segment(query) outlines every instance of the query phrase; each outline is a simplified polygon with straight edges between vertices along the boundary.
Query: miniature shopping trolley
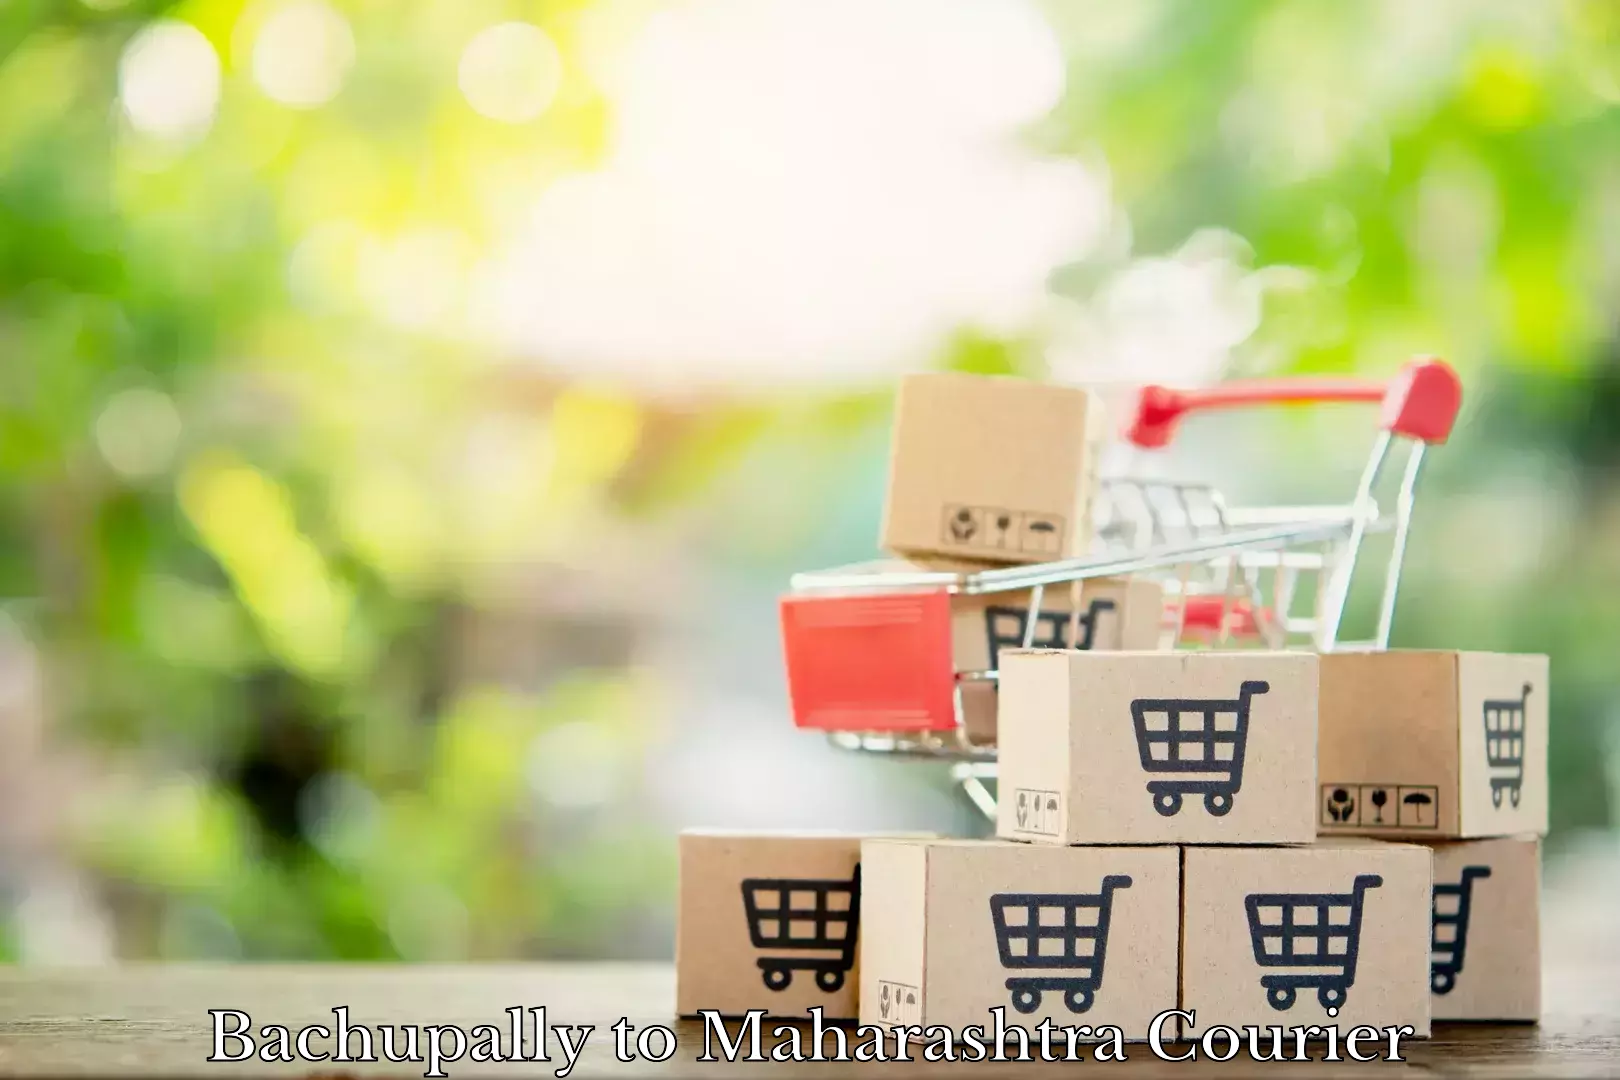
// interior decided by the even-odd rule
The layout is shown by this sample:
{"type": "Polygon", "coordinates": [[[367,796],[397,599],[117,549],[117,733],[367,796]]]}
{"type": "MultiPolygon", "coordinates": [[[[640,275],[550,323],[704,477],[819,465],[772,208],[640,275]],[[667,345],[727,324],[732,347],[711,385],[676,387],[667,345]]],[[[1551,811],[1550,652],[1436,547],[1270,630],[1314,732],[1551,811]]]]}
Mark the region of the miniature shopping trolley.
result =
{"type": "Polygon", "coordinates": [[[1011,641],[997,641],[985,670],[956,670],[953,658],[952,600],[964,596],[1007,598],[996,607],[1024,609],[1019,646],[1093,647],[1102,610],[1073,603],[1066,635],[1042,606],[1055,589],[1076,592],[1082,583],[1129,576],[1153,577],[1165,590],[1163,644],[1257,644],[1274,649],[1303,646],[1323,651],[1357,646],[1339,641],[1341,625],[1357,566],[1372,561],[1365,538],[1378,532],[1391,534],[1372,648],[1387,647],[1418,480],[1426,448],[1446,441],[1461,403],[1461,385],[1453,369],[1437,359],[1411,361],[1391,382],[1310,378],[1241,382],[1190,393],[1151,386],[1142,392],[1126,438],[1137,450],[1164,448],[1184,414],[1213,409],[1282,402],[1380,402],[1379,432],[1351,503],[1334,506],[1233,509],[1209,486],[1123,476],[1104,480],[1094,501],[1093,551],[1082,557],[1037,564],[957,572],[913,568],[880,573],[833,570],[796,575],[779,608],[794,724],[827,733],[835,745],[860,751],[929,757],[951,763],[954,777],[983,812],[995,814],[996,743],[968,726],[963,687],[998,680],[996,654],[1011,641]],[[1409,446],[1402,477],[1388,510],[1374,497],[1397,444],[1409,446]]]}
{"type": "Polygon", "coordinates": [[[1158,813],[1169,818],[1181,810],[1184,795],[1202,795],[1206,810],[1213,816],[1225,816],[1234,806],[1234,797],[1241,788],[1251,697],[1269,692],[1270,685],[1263,681],[1243,681],[1237,699],[1136,699],[1130,703],[1142,769],[1149,774],[1168,774],[1173,778],[1151,781],[1146,785],[1158,813]]]}
{"type": "Polygon", "coordinates": [[[858,931],[860,872],[858,865],[851,880],[819,880],[783,878],[744,878],[741,885],[750,938],[754,948],[795,955],[763,956],[757,961],[767,988],[780,991],[790,986],[793,971],[814,971],[817,985],[828,993],[839,991],[854,963],[858,931]]]}
{"type": "Polygon", "coordinates": [[[1285,973],[1263,975],[1260,982],[1272,1007],[1282,1012],[1293,1007],[1299,989],[1316,989],[1319,1003],[1326,1009],[1336,1010],[1344,1005],[1355,977],[1366,891],[1383,885],[1379,875],[1358,875],[1347,894],[1315,893],[1249,894],[1245,901],[1255,962],[1263,968],[1296,969],[1285,973]]]}
{"type": "Polygon", "coordinates": [[[1490,868],[1485,866],[1465,866],[1457,884],[1436,884],[1433,889],[1433,905],[1431,943],[1431,990],[1438,995],[1448,994],[1455,986],[1457,977],[1462,972],[1465,958],[1474,881],[1492,876],[1490,868]],[[1443,910],[1443,900],[1448,908],[1455,902],[1454,910],[1443,910]]]}
{"type": "Polygon", "coordinates": [[[1526,682],[1519,700],[1488,700],[1483,703],[1483,717],[1486,745],[1487,764],[1491,772],[1492,804],[1500,808],[1505,793],[1509,796],[1512,806],[1517,807],[1520,803],[1524,769],[1526,706],[1532,687],[1526,682]]]}
{"type": "Polygon", "coordinates": [[[1075,1014],[1089,1011],[1102,982],[1114,891],[1130,887],[1132,880],[1128,875],[1105,875],[1097,894],[1043,894],[1011,893],[991,895],[990,906],[1001,965],[1007,970],[1040,974],[1017,975],[1006,980],[1013,1007],[1025,1015],[1038,1009],[1044,992],[1062,992],[1066,1007],[1075,1014]]]}

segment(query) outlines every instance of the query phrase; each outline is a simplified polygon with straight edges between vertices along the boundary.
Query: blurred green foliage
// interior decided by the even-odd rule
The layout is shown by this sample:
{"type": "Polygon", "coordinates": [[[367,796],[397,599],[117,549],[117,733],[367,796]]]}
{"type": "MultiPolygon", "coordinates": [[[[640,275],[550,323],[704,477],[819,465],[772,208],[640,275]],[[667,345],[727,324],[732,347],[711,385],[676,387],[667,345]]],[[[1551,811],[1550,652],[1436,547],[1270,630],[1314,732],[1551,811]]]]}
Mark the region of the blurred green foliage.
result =
{"type": "MultiPolygon", "coordinates": [[[[641,523],[692,502],[772,431],[827,447],[882,424],[882,399],[713,404],[667,422],[622,390],[543,383],[534,406],[489,377],[488,359],[431,325],[402,329],[377,318],[352,283],[370,241],[341,231],[302,243],[318,225],[340,218],[384,237],[449,222],[474,246],[511,225],[502,177],[534,186],[595,161],[612,120],[609,103],[576,61],[585,3],[494,0],[341,3],[356,45],[343,91],[321,108],[285,108],[255,89],[242,37],[264,10],[239,0],[17,0],[0,8],[0,583],[45,659],[54,725],[85,748],[87,788],[64,796],[74,850],[113,901],[121,953],[369,958],[611,953],[668,898],[674,855],[634,814],[581,814],[543,799],[533,773],[584,744],[607,773],[633,783],[657,692],[625,664],[571,672],[541,684],[470,677],[457,660],[455,633],[490,600],[489,572],[539,547],[562,561],[591,549],[603,521],[641,523]],[[207,137],[171,146],[142,136],[119,111],[120,57],[158,15],[195,26],[219,54],[223,88],[207,137]],[[497,19],[528,19],[550,34],[563,55],[562,87],[541,121],[507,126],[472,113],[445,77],[469,35],[497,19]],[[482,486],[441,466],[491,413],[511,421],[511,474],[482,486]]],[[[1180,0],[1163,4],[1059,3],[1046,8],[1068,55],[1068,94],[1029,137],[1051,152],[1105,158],[1137,252],[1171,252],[1199,229],[1222,228],[1247,245],[1251,265],[1303,267],[1309,285],[1268,291],[1262,329],[1238,354],[1238,367],[1388,371],[1413,351],[1448,354],[1483,391],[1456,446],[1437,458],[1431,488],[1443,496],[1513,484],[1531,515],[1561,513],[1539,565],[1497,578],[1451,565],[1470,535],[1423,517],[1400,629],[1405,643],[1544,650],[1556,656],[1558,826],[1604,823],[1613,651],[1620,642],[1616,312],[1620,274],[1620,6],[1601,0],[1453,3],[1180,0]]],[[[1030,369],[1042,342],[998,340],[965,327],[937,363],[975,372],[1030,369]]],[[[1058,275],[1056,289],[1083,299],[1101,271],[1083,264],[1058,275]]],[[[782,528],[781,550],[806,551],[808,528],[782,528]]],[[[0,921],[0,959],[18,949],[0,921]]]]}

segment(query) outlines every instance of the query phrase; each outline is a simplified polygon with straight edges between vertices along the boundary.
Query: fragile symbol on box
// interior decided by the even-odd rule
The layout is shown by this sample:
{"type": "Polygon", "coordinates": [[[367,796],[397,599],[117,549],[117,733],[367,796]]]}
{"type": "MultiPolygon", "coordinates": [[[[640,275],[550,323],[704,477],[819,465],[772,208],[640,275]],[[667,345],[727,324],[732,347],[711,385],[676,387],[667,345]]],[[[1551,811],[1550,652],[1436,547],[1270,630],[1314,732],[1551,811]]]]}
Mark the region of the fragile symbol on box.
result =
{"type": "Polygon", "coordinates": [[[1039,1008],[1044,991],[1062,992],[1068,1011],[1082,1014],[1090,1009],[1101,987],[1114,891],[1131,887],[1132,879],[1129,875],[1106,875],[1097,894],[1052,894],[1008,893],[991,895],[990,904],[1001,967],[1015,971],[1039,971],[1045,974],[1013,976],[1005,980],[1014,1009],[1029,1015],[1039,1008]]]}
{"type": "Polygon", "coordinates": [[[1531,683],[1525,683],[1520,697],[1516,700],[1487,700],[1483,702],[1483,718],[1493,806],[1499,809],[1503,804],[1504,792],[1508,794],[1513,807],[1519,806],[1524,772],[1524,756],[1526,713],[1526,703],[1532,690],[1531,683]]]}
{"type": "Polygon", "coordinates": [[[1454,884],[1435,884],[1433,888],[1433,907],[1431,941],[1431,989],[1436,995],[1448,994],[1455,986],[1457,977],[1463,971],[1474,881],[1492,876],[1489,866],[1468,865],[1463,868],[1458,882],[1454,884]]]}
{"type": "Polygon", "coordinates": [[[879,980],[879,1021],[892,1024],[916,1024],[920,1022],[920,991],[918,987],[908,984],[885,980],[879,980]]]}
{"type": "Polygon", "coordinates": [[[1057,792],[1020,788],[1015,790],[1014,797],[1016,826],[1019,831],[1048,836],[1058,836],[1061,823],[1061,797],[1057,792]]]}
{"type": "Polygon", "coordinates": [[[1383,877],[1373,874],[1356,875],[1350,893],[1259,893],[1246,895],[1245,902],[1254,957],[1260,967],[1302,969],[1293,973],[1263,975],[1260,980],[1272,1008],[1281,1011],[1292,1009],[1300,989],[1316,989],[1319,1003],[1326,1009],[1335,1011],[1343,1006],[1356,975],[1365,892],[1383,886],[1383,877]]]}
{"type": "Polygon", "coordinates": [[[1146,786],[1158,814],[1169,818],[1180,812],[1184,795],[1202,795],[1206,811],[1213,816],[1225,816],[1232,808],[1235,794],[1241,789],[1251,698],[1270,691],[1268,682],[1248,680],[1241,683],[1238,699],[1136,699],[1130,702],[1142,770],[1151,774],[1196,774],[1195,778],[1148,781],[1146,786]]]}
{"type": "Polygon", "coordinates": [[[750,939],[757,949],[813,954],[792,956],[762,956],[758,961],[765,987],[779,992],[790,986],[793,971],[814,971],[816,984],[829,994],[840,990],[855,960],[859,915],[860,870],[858,865],[851,880],[821,880],[778,878],[747,878],[741,884],[750,939]]]}
{"type": "Polygon", "coordinates": [[[1435,829],[1438,824],[1438,787],[1431,785],[1409,785],[1328,783],[1321,786],[1322,800],[1321,825],[1354,826],[1364,828],[1435,829]]]}
{"type": "Polygon", "coordinates": [[[958,504],[946,504],[941,539],[948,547],[968,547],[1055,556],[1061,552],[1064,533],[1064,519],[1059,515],[1038,512],[1018,511],[998,507],[958,504]]]}

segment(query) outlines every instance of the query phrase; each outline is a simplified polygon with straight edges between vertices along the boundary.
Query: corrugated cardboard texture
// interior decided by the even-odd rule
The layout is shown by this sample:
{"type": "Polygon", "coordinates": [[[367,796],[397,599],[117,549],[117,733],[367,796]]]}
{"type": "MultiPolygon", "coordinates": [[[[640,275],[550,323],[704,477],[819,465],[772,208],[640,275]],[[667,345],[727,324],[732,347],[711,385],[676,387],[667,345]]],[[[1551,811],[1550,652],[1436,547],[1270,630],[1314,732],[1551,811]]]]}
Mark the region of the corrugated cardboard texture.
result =
{"type": "Polygon", "coordinates": [[[989,1009],[1005,1006],[1009,1022],[1032,1027],[1049,1017],[1055,1024],[1118,1025],[1129,1039],[1145,1039],[1152,1017],[1176,1004],[1180,883],[1179,856],[1176,848],[1061,848],[974,841],[940,840],[881,846],[908,849],[927,858],[921,901],[915,863],[892,862],[870,884],[864,900],[872,914],[871,942],[879,941],[877,926],[902,928],[923,909],[926,936],[920,1016],[884,1017],[879,987],[908,985],[916,966],[907,948],[866,954],[861,1021],[941,1024],[953,1027],[990,1023],[989,1009]],[[1045,929],[1034,952],[1050,963],[1027,966],[1029,918],[1033,896],[1036,925],[1045,929]],[[1065,934],[1070,904],[1078,933],[1065,934]],[[1038,989],[1018,980],[1040,981],[1038,989]]]}
{"type": "Polygon", "coordinates": [[[676,939],[677,1011],[684,1017],[709,1008],[730,1016],[760,1007],[773,1016],[804,1016],[810,1006],[823,1006],[829,1019],[856,1016],[858,981],[854,944],[841,935],[855,895],[851,885],[860,856],[861,840],[859,836],[690,833],[683,833],[679,842],[679,896],[676,939]],[[821,928],[814,917],[788,919],[785,929],[770,910],[780,904],[780,893],[763,885],[756,891],[767,936],[786,930],[789,943],[757,946],[751,936],[744,890],[744,881],[756,884],[777,879],[792,879],[805,884],[790,893],[791,908],[814,911],[820,892],[833,919],[821,928]],[[804,967],[785,971],[788,985],[776,990],[767,985],[762,959],[793,965],[823,963],[829,974],[842,969],[841,985],[830,991],[818,985],[818,972],[804,967]],[[829,929],[834,941],[829,947],[807,948],[818,931],[829,929]]]}
{"type": "Polygon", "coordinates": [[[916,1024],[921,1021],[925,963],[924,949],[926,918],[926,847],[920,843],[886,840],[868,840],[862,846],[863,885],[861,907],[863,930],[859,987],[859,1015],[865,1023],[916,1024]]]}
{"type": "Polygon", "coordinates": [[[1450,837],[1545,833],[1547,818],[1547,659],[1543,656],[1518,656],[1436,650],[1329,654],[1321,662],[1318,824],[1322,833],[1433,840],[1450,837]],[[1486,702],[1492,702],[1490,723],[1517,725],[1523,741],[1496,742],[1498,752],[1519,751],[1522,762],[1491,766],[1487,755],[1486,702]]]}
{"type": "Polygon", "coordinates": [[[1432,1011],[1436,1020],[1536,1021],[1540,1015],[1540,842],[1535,836],[1437,844],[1434,849],[1435,917],[1431,971],[1432,1011]]]}
{"type": "Polygon", "coordinates": [[[1012,563],[1040,562],[1083,554],[1089,544],[1091,503],[1104,428],[1100,406],[1087,391],[1010,378],[949,374],[917,374],[902,379],[897,397],[888,491],[879,545],[885,550],[904,555],[929,554],[1012,563]]]}
{"type": "Polygon", "coordinates": [[[1317,657],[1303,653],[1129,652],[1107,653],[1012,651],[1002,653],[998,835],[1011,839],[1073,844],[1126,843],[1307,843],[1315,838],[1317,657]],[[1179,710],[1178,727],[1170,719],[1171,709],[1179,710]],[[1206,742],[1212,718],[1215,740],[1206,742]]]}
{"type": "Polygon", "coordinates": [[[1423,846],[1343,839],[1300,848],[1185,848],[1182,1007],[1196,1013],[1196,1033],[1215,1025],[1337,1025],[1342,1032],[1358,1025],[1411,1025],[1421,1037],[1430,1031],[1429,923],[1432,858],[1423,846]],[[1295,925],[1294,956],[1306,956],[1323,939],[1304,928],[1322,922],[1317,900],[1333,897],[1327,919],[1337,924],[1350,923],[1350,907],[1338,905],[1354,894],[1356,878],[1371,875],[1382,883],[1363,889],[1352,982],[1342,986],[1351,934],[1329,935],[1325,963],[1286,962],[1278,934],[1261,933],[1262,949],[1282,962],[1264,967],[1256,961],[1249,897],[1255,897],[1257,916],[1268,927],[1291,917],[1295,925]],[[1286,1009],[1273,1006],[1272,998],[1286,998],[1288,988],[1263,984],[1262,980],[1303,977],[1286,1009]],[[1325,983],[1332,1000],[1343,1000],[1331,1017],[1317,995],[1325,983]],[[1293,898],[1289,904],[1273,902],[1281,894],[1293,898]]]}
{"type": "Polygon", "coordinates": [[[1548,823],[1548,778],[1549,660],[1546,656],[1464,653],[1458,655],[1461,836],[1479,837],[1546,832],[1548,823]]]}

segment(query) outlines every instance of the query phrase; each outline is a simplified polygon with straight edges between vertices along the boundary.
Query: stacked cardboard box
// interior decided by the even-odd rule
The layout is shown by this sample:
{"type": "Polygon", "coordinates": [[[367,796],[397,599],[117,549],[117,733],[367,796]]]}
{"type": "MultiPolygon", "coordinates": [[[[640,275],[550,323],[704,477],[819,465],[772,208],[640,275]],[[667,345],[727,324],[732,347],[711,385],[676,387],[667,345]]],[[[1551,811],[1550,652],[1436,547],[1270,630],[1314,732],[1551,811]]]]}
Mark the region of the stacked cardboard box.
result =
{"type": "MultiPolygon", "coordinates": [[[[1027,593],[1001,604],[981,597],[813,599],[783,602],[784,634],[860,626],[894,647],[805,649],[820,666],[790,655],[788,676],[799,726],[837,730],[904,723],[938,728],[939,713],[979,744],[999,747],[997,838],[685,835],[677,952],[679,1010],[799,1016],[820,1005],[827,1016],[880,1024],[979,1025],[998,1007],[1022,1024],[1115,1025],[1130,1039],[1146,1039],[1156,1016],[1178,1009],[1195,1019],[1158,1030],[1193,1038],[1214,1024],[1406,1028],[1427,1036],[1431,1016],[1535,1017],[1535,839],[1425,846],[1399,841],[1541,833],[1545,826],[1545,659],[1454,654],[1160,651],[1161,594],[1154,583],[1118,578],[1050,592],[1034,615],[1027,593]],[[932,710],[901,693],[873,708],[871,688],[913,677],[932,710]],[[972,674],[989,668],[998,678],[975,704],[972,674]],[[1030,615],[1052,625],[1023,649],[1030,615]],[[1511,701],[1505,682],[1526,688],[1511,701]]],[[[1052,561],[1085,553],[1104,424],[1087,392],[1001,378],[914,376],[901,385],[882,544],[907,570],[1052,561]]],[[[893,563],[848,572],[892,573],[893,563]]]]}

